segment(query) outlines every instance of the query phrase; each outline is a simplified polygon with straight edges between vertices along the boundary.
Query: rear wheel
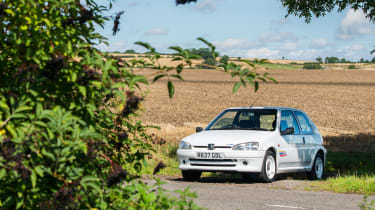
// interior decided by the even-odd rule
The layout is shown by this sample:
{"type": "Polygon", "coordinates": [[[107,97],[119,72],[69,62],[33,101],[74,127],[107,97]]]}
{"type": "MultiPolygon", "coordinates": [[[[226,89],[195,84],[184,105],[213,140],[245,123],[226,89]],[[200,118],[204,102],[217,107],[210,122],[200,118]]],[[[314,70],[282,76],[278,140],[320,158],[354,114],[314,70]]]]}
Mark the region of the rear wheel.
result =
{"type": "Polygon", "coordinates": [[[265,182],[271,182],[275,180],[276,176],[276,163],[275,156],[274,152],[270,151],[267,151],[265,157],[263,161],[263,165],[262,170],[260,176],[265,182]]]}
{"type": "Polygon", "coordinates": [[[199,180],[202,173],[201,171],[187,171],[183,170],[181,171],[182,173],[183,179],[189,181],[194,181],[199,180]]]}
{"type": "Polygon", "coordinates": [[[320,152],[319,154],[317,154],[316,158],[315,158],[313,166],[311,170],[308,174],[309,178],[313,180],[319,180],[323,178],[324,174],[324,163],[323,156],[320,152]]]}

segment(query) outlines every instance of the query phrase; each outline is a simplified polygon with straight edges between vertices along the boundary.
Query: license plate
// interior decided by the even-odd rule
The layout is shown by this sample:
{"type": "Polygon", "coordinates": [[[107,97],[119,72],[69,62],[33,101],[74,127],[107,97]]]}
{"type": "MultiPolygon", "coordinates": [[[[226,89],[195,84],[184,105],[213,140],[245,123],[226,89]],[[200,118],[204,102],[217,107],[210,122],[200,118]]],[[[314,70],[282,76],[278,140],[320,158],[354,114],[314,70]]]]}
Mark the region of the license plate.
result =
{"type": "Polygon", "coordinates": [[[224,153],[212,152],[198,152],[197,154],[198,158],[205,159],[220,159],[224,158],[224,153]]]}

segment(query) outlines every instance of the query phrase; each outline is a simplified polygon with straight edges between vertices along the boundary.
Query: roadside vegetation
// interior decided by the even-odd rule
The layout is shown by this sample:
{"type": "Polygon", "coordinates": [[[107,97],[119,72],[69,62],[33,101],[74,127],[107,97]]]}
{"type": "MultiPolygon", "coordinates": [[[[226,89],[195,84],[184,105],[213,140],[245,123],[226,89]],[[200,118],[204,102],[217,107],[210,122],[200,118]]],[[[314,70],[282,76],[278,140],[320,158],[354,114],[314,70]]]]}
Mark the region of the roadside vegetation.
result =
{"type": "Polygon", "coordinates": [[[311,184],[314,187],[330,191],[342,193],[354,193],[375,194],[375,157],[373,152],[328,152],[327,157],[326,168],[327,178],[322,181],[317,181],[311,184]]]}

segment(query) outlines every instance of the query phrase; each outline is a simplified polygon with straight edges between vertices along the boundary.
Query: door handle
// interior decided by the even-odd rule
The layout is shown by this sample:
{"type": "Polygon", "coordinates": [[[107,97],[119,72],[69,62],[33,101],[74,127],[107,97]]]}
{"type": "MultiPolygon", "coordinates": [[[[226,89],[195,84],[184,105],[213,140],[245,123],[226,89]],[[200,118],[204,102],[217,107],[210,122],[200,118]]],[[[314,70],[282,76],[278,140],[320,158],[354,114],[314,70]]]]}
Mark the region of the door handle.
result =
{"type": "Polygon", "coordinates": [[[303,142],[305,145],[305,137],[303,137],[303,142]]]}

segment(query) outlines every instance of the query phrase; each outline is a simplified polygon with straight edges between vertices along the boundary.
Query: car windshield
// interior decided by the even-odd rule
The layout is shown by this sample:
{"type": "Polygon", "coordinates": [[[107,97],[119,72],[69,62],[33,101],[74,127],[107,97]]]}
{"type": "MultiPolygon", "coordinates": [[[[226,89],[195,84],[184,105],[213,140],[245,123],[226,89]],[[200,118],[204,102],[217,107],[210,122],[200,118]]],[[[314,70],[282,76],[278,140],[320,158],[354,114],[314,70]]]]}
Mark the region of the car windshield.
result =
{"type": "Polygon", "coordinates": [[[254,130],[271,131],[275,130],[277,117],[277,110],[273,109],[231,109],[225,111],[220,115],[209,125],[208,130],[254,130]]]}

